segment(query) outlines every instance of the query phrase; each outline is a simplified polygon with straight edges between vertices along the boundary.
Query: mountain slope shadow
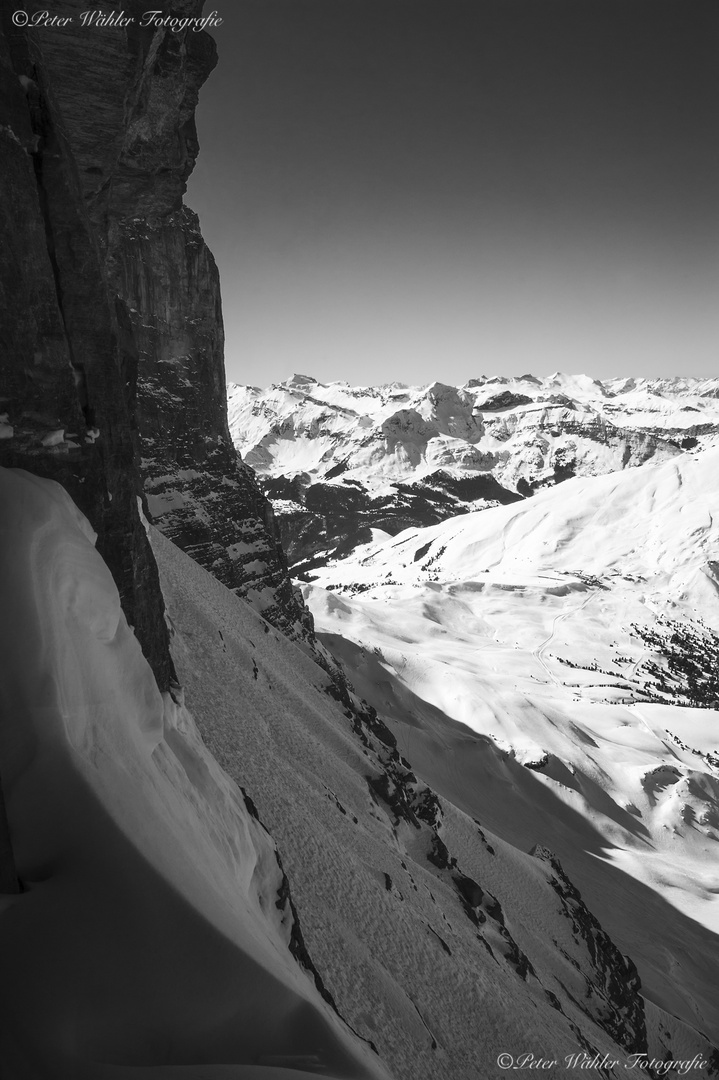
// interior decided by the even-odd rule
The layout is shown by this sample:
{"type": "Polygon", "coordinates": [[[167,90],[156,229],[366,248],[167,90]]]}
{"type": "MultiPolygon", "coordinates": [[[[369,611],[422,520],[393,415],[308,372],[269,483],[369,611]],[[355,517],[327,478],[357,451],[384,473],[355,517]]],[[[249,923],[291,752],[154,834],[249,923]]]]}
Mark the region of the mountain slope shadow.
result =
{"type": "Polygon", "coordinates": [[[640,973],[644,997],[704,1032],[714,1042],[719,1036],[719,1004],[716,997],[716,980],[719,967],[719,937],[666,902],[659,893],[605,860],[612,845],[589,821],[561,799],[531,771],[502,750],[488,737],[474,732],[413,693],[380,664],[373,666],[366,652],[349,640],[328,634],[317,635],[342,663],[348,678],[363,697],[373,704],[396,737],[399,749],[421,779],[460,810],[481,821],[482,827],[521,850],[528,851],[538,842],[554,850],[587,905],[622,951],[631,956],[640,973]]]}
{"type": "Polygon", "coordinates": [[[0,1038],[0,1057],[12,1077],[87,1080],[125,1076],[190,1076],[206,1080],[310,1076],[365,1077],[369,1075],[344,1047],[320,1009],[291,989],[215,928],[164,879],[124,835],[63,752],[37,762],[14,806],[19,864],[26,891],[3,906],[0,933],[4,977],[0,991],[3,1022],[0,1038]]]}

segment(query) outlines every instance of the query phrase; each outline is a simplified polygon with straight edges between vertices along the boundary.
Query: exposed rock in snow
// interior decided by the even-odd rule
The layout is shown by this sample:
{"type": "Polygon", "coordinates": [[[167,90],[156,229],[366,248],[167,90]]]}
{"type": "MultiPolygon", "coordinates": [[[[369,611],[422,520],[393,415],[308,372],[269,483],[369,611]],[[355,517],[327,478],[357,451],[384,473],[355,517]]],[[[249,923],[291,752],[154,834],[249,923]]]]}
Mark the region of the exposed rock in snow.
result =
{"type": "Polygon", "coordinates": [[[565,917],[571,922],[574,939],[586,948],[592,968],[596,974],[593,994],[586,995],[586,1009],[615,1040],[633,1054],[642,1054],[647,1052],[646,1024],[643,1003],[640,995],[641,983],[635,966],[630,958],[622,955],[584,903],[579,892],[568,878],[554,853],[538,844],[530,853],[548,863],[553,872],[550,883],[559,897],[565,917]]]}

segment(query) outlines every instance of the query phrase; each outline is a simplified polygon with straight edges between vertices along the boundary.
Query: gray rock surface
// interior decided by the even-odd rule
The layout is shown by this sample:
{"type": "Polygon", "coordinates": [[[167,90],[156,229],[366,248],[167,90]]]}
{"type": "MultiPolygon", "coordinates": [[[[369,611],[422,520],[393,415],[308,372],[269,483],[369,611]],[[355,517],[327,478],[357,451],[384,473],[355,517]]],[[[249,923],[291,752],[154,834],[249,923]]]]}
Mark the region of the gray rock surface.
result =
{"type": "MultiPolygon", "coordinates": [[[[9,10],[5,10],[0,46],[0,139],[2,154],[0,211],[3,241],[0,247],[0,361],[2,433],[0,465],[23,468],[58,481],[67,489],[98,533],[98,548],[116,579],[125,612],[163,689],[174,678],[156,568],[138,508],[141,489],[134,411],[138,356],[127,309],[110,284],[105,271],[102,236],[87,209],[58,84],[65,76],[51,58],[65,47],[59,33],[28,32],[11,26],[9,10]]],[[[73,60],[76,78],[84,80],[85,112],[104,57],[92,46],[98,35],[85,41],[86,56],[73,60]]],[[[93,123],[97,142],[104,140],[101,105],[93,123]]]]}
{"type": "MultiPolygon", "coordinates": [[[[98,545],[119,584],[125,610],[163,687],[173,679],[154,567],[136,504],[145,484],[145,510],[168,536],[292,637],[311,637],[311,620],[292,587],[269,504],[234,449],[227,426],[219,276],[194,214],[181,202],[198,150],[194,116],[199,89],[216,62],[215,42],[205,33],[122,27],[82,28],[78,16],[87,8],[81,0],[72,0],[49,9],[76,19],[70,26],[19,30],[7,22],[2,68],[5,113],[2,122],[5,233],[2,298],[8,326],[3,328],[3,413],[7,412],[0,461],[58,479],[70,491],[99,534],[98,545]]],[[[200,0],[173,0],[165,14],[196,16],[202,9],[200,0]]],[[[146,6],[134,0],[123,6],[127,15],[140,16],[146,6]]]]}

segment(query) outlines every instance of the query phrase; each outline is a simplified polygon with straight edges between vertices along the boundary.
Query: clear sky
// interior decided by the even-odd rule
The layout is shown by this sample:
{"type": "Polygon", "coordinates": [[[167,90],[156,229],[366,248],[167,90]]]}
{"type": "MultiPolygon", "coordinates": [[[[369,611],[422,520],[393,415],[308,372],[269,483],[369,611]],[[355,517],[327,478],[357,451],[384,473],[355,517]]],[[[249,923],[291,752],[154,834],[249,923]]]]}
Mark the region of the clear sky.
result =
{"type": "Polygon", "coordinates": [[[719,4],[714,0],[206,0],[225,20],[215,32],[220,62],[201,93],[198,121],[201,152],[187,195],[219,264],[222,282],[228,380],[265,386],[297,372],[355,383],[462,381],[480,374],[583,372],[599,378],[617,375],[719,375],[719,4]]]}

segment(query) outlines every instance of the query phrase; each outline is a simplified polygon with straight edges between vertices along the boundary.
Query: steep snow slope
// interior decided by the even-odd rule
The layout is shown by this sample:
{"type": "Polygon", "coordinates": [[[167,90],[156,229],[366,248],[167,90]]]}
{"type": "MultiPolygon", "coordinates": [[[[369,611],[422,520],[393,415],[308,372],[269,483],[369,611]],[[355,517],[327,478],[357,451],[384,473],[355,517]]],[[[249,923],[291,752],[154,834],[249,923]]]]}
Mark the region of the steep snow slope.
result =
{"type": "Polygon", "coordinates": [[[719,449],[602,477],[574,479],[519,504],[466,515],[427,529],[414,529],[365,548],[316,574],[316,583],[304,589],[318,628],[361,693],[379,709],[423,779],[510,842],[526,847],[539,829],[612,935],[636,959],[647,994],[672,1011],[717,1031],[719,896],[719,593],[716,556],[719,545],[719,449]]]}
{"type": "Polygon", "coordinates": [[[275,503],[285,548],[297,572],[323,564],[331,553],[343,554],[370,538],[371,527],[394,534],[411,525],[428,526],[456,514],[511,501],[575,475],[597,475],[652,461],[664,461],[696,448],[716,444],[719,437],[719,380],[611,380],[601,383],[586,377],[558,374],[542,380],[527,375],[517,379],[474,379],[458,389],[438,382],[421,388],[392,384],[376,387],[351,387],[345,383],[322,384],[303,375],[265,389],[230,385],[228,392],[230,430],[238,450],[257,473],[275,503]]]}
{"type": "MultiPolygon", "coordinates": [[[[605,1075],[624,1076],[632,1053],[687,1059],[703,1054],[702,1075],[716,1075],[717,1058],[702,1036],[649,1002],[643,1005],[632,964],[618,954],[548,853],[525,854],[551,824],[546,793],[539,778],[500,752],[485,757],[486,777],[496,801],[492,816],[503,817],[506,790],[523,792],[526,830],[533,835],[518,849],[491,834],[474,817],[426,788],[397,756],[391,733],[349,695],[339,703],[334,685],[306,652],[271,629],[260,617],[156,533],[154,542],[173,628],[173,655],[191,707],[208,747],[251,796],[278,843],[311,954],[340,1012],[358,1033],[372,1040],[396,1077],[417,1080],[471,1080],[502,1075],[496,1063],[499,1053],[529,1053],[554,1060],[553,1075],[577,1075],[566,1059],[575,1054],[608,1054],[605,1075]]],[[[573,814],[554,798],[552,808],[568,822],[573,814]]],[[[680,942],[697,954],[691,935],[680,942]]],[[[642,894],[629,891],[631,901],[641,903],[642,894]]]]}
{"type": "Polygon", "coordinates": [[[184,705],[160,692],[124,617],[111,575],[95,550],[93,531],[60,486],[19,471],[0,470],[0,566],[2,679],[0,685],[0,770],[22,894],[0,899],[0,952],[2,956],[0,1071],[3,1077],[87,1080],[126,1076],[276,1078],[314,1074],[371,1078],[386,1075],[372,1055],[343,1028],[289,952],[300,940],[273,841],[245,804],[241,792],[207,752],[184,705]]]}
{"type": "Polygon", "coordinates": [[[702,1075],[716,1075],[719,1056],[697,1031],[643,1000],[633,963],[616,949],[550,851],[537,847],[530,856],[503,842],[415,778],[376,715],[335,685],[302,647],[278,635],[259,615],[157,533],[153,535],[172,616],[174,651],[192,708],[211,749],[250,792],[244,797],[199,738],[181,691],[161,697],[122,614],[111,577],[94,550],[92,532],[61,488],[23,473],[0,471],[3,677],[0,764],[23,893],[0,900],[1,997],[0,1060],[3,1077],[90,1080],[142,1077],[268,1080],[295,1077],[388,1077],[377,1056],[339,1022],[331,997],[358,1033],[373,1040],[395,1077],[465,1080],[497,1076],[499,1053],[551,1060],[554,1075],[575,1075],[578,1061],[604,1060],[603,1076],[624,1076],[628,1064],[673,1056],[701,1061],[702,1075]],[[303,924],[303,941],[274,844],[256,818],[251,794],[278,839],[303,924]],[[290,949],[311,969],[315,986],[290,956],[290,949]]]}

